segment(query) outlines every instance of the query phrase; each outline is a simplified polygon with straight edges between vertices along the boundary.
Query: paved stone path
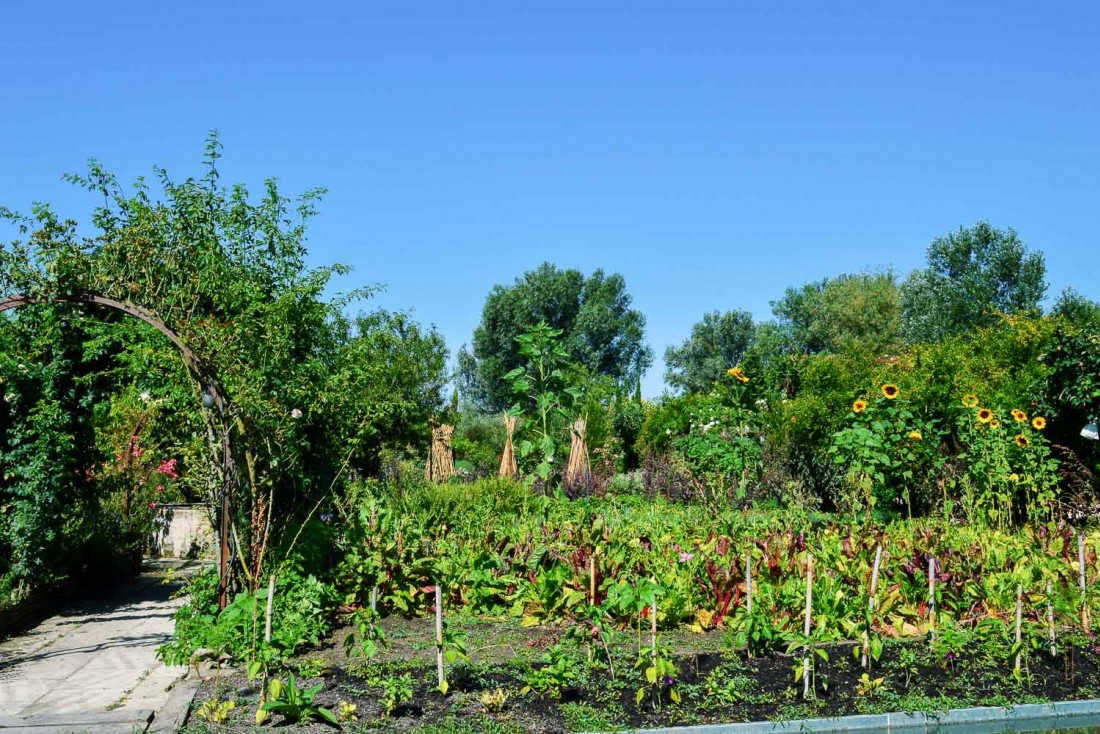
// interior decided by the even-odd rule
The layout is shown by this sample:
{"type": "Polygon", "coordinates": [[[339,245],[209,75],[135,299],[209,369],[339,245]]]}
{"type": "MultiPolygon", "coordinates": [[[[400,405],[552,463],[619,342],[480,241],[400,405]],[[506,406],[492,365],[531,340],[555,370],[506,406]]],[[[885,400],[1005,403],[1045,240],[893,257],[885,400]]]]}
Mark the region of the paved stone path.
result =
{"type": "Polygon", "coordinates": [[[92,734],[144,732],[156,712],[163,710],[187,667],[167,667],[154,656],[157,648],[171,638],[174,612],[183,600],[171,598],[193,566],[169,561],[151,563],[138,579],[104,599],[77,604],[22,635],[0,644],[0,730],[3,734],[73,732],[92,734]]]}

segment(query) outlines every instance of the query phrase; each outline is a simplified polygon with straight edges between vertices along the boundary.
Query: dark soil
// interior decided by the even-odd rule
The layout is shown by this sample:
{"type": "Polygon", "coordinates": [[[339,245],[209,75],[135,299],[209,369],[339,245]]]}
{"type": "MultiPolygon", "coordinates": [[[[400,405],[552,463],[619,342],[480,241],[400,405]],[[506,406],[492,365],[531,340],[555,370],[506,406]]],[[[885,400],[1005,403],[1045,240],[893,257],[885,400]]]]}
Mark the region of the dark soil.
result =
{"type": "MultiPolygon", "coordinates": [[[[677,672],[673,686],[682,700],[674,704],[666,687],[655,700],[651,687],[637,704],[637,691],[645,685],[642,667],[635,669],[640,639],[645,660],[648,637],[622,632],[611,651],[616,674],[613,680],[601,647],[591,652],[571,640],[561,644],[575,662],[577,679],[557,692],[522,692],[547,649],[559,643],[564,632],[561,628],[517,628],[513,622],[470,621],[467,628],[470,663],[448,666],[449,693],[443,696],[437,688],[432,627],[428,620],[402,620],[388,631],[388,649],[371,663],[345,659],[338,644],[296,661],[306,686],[324,684],[314,703],[337,711],[342,703],[355,705],[355,721],[348,721],[345,728],[389,732],[417,731],[438,733],[595,731],[709,723],[827,717],[890,711],[936,711],[975,705],[1000,705],[1100,697],[1100,648],[1086,641],[1052,658],[1046,650],[1031,651],[1017,679],[1009,652],[1002,644],[976,643],[952,661],[937,659],[925,641],[889,644],[866,679],[850,643],[828,648],[828,661],[818,661],[812,697],[805,701],[794,674],[802,658],[777,653],[754,659],[723,649],[720,635],[669,634],[665,642],[673,652],[677,672]],[[385,714],[381,683],[408,674],[414,681],[413,697],[385,714]],[[500,711],[486,711],[482,695],[500,690],[507,695],[500,711]]],[[[254,728],[259,684],[234,676],[220,680],[220,698],[237,700],[225,727],[203,724],[195,714],[202,703],[215,695],[214,680],[207,680],[196,699],[188,731],[211,729],[241,731],[254,728]]],[[[329,727],[311,724],[318,731],[329,727]]]]}

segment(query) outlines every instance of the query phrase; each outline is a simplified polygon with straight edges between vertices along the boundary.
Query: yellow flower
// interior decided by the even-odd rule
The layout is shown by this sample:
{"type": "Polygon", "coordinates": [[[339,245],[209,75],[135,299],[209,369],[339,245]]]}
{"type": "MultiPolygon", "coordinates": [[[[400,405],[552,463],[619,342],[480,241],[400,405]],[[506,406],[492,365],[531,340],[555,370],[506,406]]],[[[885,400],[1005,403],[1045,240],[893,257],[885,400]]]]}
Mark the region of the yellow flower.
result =
{"type": "Polygon", "coordinates": [[[922,436],[921,432],[917,430],[914,430],[909,433],[909,440],[920,441],[922,440],[922,436]]]}
{"type": "Polygon", "coordinates": [[[1046,424],[1045,418],[1037,416],[1032,419],[1032,426],[1037,430],[1042,430],[1045,428],[1046,424]]]}
{"type": "Polygon", "coordinates": [[[728,370],[727,373],[729,376],[734,378],[743,383],[747,383],[749,380],[749,378],[743,374],[742,368],[739,365],[728,370]]]}
{"type": "Polygon", "coordinates": [[[866,402],[861,399],[858,399],[853,403],[852,408],[853,412],[857,413],[861,413],[867,406],[866,402]]]}
{"type": "Polygon", "coordinates": [[[1028,438],[1022,434],[1018,434],[1015,438],[1015,441],[1018,446],[1025,448],[1029,446],[1030,442],[1028,438]]]}
{"type": "Polygon", "coordinates": [[[1022,411],[1018,409],[1013,409],[1011,412],[1013,417],[1017,423],[1025,422],[1027,419],[1027,415],[1022,411]]]}
{"type": "Polygon", "coordinates": [[[977,396],[973,394],[967,394],[963,396],[962,401],[963,406],[967,408],[973,408],[978,406],[979,400],[977,396]]]}
{"type": "Polygon", "coordinates": [[[978,420],[982,423],[989,423],[993,420],[993,415],[992,411],[986,408],[981,408],[978,412],[977,416],[978,420]]]}
{"type": "Polygon", "coordinates": [[[1001,422],[1000,424],[999,420],[993,419],[990,423],[990,427],[993,429],[999,429],[1001,426],[1001,422]]]}
{"type": "Polygon", "coordinates": [[[894,399],[898,396],[900,391],[897,386],[888,383],[883,385],[881,389],[884,396],[888,399],[894,399]]]}
{"type": "Polygon", "coordinates": [[[1019,475],[1017,473],[1013,473],[1009,475],[1009,480],[1014,483],[1019,483],[1020,479],[1019,475]]]}

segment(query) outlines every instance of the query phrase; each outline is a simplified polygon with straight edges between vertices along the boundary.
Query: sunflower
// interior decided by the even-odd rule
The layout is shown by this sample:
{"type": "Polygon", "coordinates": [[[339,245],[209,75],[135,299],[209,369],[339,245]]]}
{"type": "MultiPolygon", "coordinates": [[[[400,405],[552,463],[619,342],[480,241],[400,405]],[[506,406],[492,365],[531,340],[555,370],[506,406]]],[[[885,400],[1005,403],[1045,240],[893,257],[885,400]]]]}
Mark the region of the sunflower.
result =
{"type": "Polygon", "coordinates": [[[977,396],[973,394],[967,394],[963,396],[962,401],[963,406],[967,408],[973,408],[978,406],[979,400],[977,396]]]}
{"type": "Polygon", "coordinates": [[[899,389],[897,386],[888,383],[883,385],[881,389],[884,396],[888,399],[895,399],[899,394],[899,389]]]}
{"type": "Polygon", "coordinates": [[[739,365],[728,370],[727,373],[729,376],[734,378],[743,383],[747,383],[749,380],[749,378],[743,374],[742,368],[739,365]]]}
{"type": "Polygon", "coordinates": [[[1015,438],[1015,441],[1018,446],[1025,448],[1029,446],[1030,442],[1028,438],[1022,434],[1018,434],[1015,438]]]}
{"type": "Polygon", "coordinates": [[[1042,430],[1045,428],[1046,424],[1045,418],[1037,416],[1032,419],[1032,426],[1037,430],[1042,430]]]}
{"type": "Polygon", "coordinates": [[[977,417],[979,422],[984,423],[989,423],[993,420],[993,415],[992,411],[986,408],[981,408],[978,412],[977,417]]]}
{"type": "Polygon", "coordinates": [[[921,432],[917,430],[914,430],[909,433],[908,438],[914,441],[922,441],[922,436],[921,432]]]}
{"type": "Polygon", "coordinates": [[[1022,411],[1018,409],[1012,409],[1011,413],[1016,422],[1021,423],[1027,421],[1027,415],[1022,411]]]}
{"type": "Polygon", "coordinates": [[[866,409],[867,405],[865,401],[861,399],[857,399],[852,406],[852,411],[857,414],[862,412],[866,409]]]}
{"type": "Polygon", "coordinates": [[[999,420],[993,419],[990,423],[990,428],[994,429],[998,429],[1002,426],[999,420]]]}

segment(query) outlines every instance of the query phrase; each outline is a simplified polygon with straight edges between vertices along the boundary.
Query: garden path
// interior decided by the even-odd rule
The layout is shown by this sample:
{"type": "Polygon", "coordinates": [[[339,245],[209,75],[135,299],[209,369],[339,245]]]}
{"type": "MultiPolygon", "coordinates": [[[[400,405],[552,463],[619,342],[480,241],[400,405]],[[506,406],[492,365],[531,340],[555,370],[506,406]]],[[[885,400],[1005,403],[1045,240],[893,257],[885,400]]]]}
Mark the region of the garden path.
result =
{"type": "Polygon", "coordinates": [[[156,649],[170,639],[173,629],[173,614],[183,599],[172,598],[196,563],[166,560],[149,562],[140,577],[101,599],[78,603],[22,635],[0,643],[0,730],[7,734],[52,734],[56,732],[79,732],[89,734],[144,732],[153,720],[157,730],[165,717],[153,715],[172,708],[173,692],[188,668],[166,666],[155,657],[156,649]]]}

